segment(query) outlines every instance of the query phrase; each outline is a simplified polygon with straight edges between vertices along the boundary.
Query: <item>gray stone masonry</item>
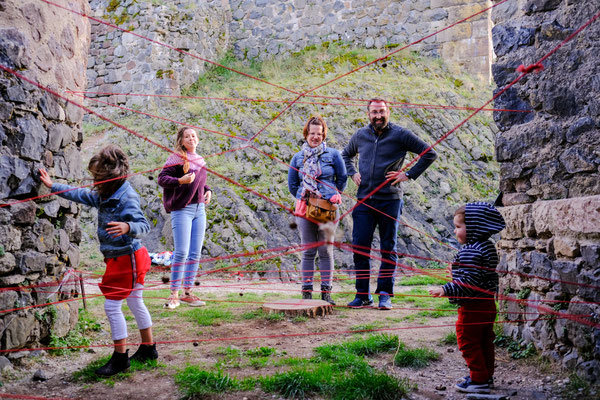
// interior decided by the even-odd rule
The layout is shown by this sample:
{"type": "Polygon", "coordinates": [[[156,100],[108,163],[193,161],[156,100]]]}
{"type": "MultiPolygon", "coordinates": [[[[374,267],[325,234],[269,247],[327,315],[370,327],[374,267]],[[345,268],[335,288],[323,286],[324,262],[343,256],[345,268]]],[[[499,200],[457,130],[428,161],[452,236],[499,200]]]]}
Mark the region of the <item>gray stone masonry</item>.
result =
{"type": "MultiPolygon", "coordinates": [[[[497,99],[495,107],[532,111],[527,113],[495,113],[495,121],[500,130],[496,140],[496,155],[501,167],[500,185],[505,206],[502,210],[508,225],[499,244],[501,259],[498,270],[510,273],[501,276],[500,295],[525,302],[503,301],[502,308],[508,312],[508,320],[528,320],[505,325],[505,332],[516,338],[532,343],[545,355],[593,382],[600,378],[600,330],[559,314],[575,315],[593,324],[600,323],[600,112],[600,70],[597,55],[600,50],[600,25],[596,22],[545,61],[545,70],[528,76],[497,99]],[[534,304],[550,309],[556,314],[548,320],[548,314],[539,311],[534,304]],[[521,275],[532,275],[541,279],[521,275]]],[[[492,69],[498,90],[519,75],[515,70],[520,65],[534,63],[592,17],[589,1],[528,0],[506,3],[493,11],[493,46],[498,58],[492,69]]]]}
{"type": "MultiPolygon", "coordinates": [[[[165,2],[122,0],[116,6],[107,0],[90,0],[93,17],[115,23],[132,33],[127,33],[91,20],[91,45],[87,68],[87,90],[92,92],[125,94],[92,96],[102,102],[136,108],[160,100],[150,97],[125,95],[130,94],[180,94],[180,89],[193,83],[211,64],[202,60],[218,61],[230,48],[237,58],[247,59],[275,57],[301,50],[309,45],[340,41],[369,48],[378,48],[388,52],[398,45],[414,42],[440,29],[491,6],[491,1],[461,0],[391,0],[369,1],[360,0],[330,1],[302,0],[269,1],[255,0],[180,0],[165,2]],[[193,54],[196,58],[141,38],[146,37],[193,54]]],[[[487,82],[491,75],[490,11],[488,11],[415,45],[412,49],[443,57],[487,82]]],[[[90,100],[90,104],[103,107],[104,104],[90,100]]]]}
{"type": "MultiPolygon", "coordinates": [[[[4,311],[17,308],[21,310],[0,314],[0,349],[11,349],[34,346],[52,334],[62,338],[77,322],[78,301],[32,309],[33,306],[72,297],[72,294],[51,294],[68,267],[78,268],[79,250],[77,246],[81,238],[78,218],[79,208],[66,201],[51,196],[35,201],[29,201],[0,207],[0,289],[15,288],[0,291],[0,309],[4,311]]],[[[4,71],[0,75],[0,204],[4,205],[49,192],[37,179],[37,170],[44,166],[57,180],[82,178],[79,151],[81,140],[82,110],[4,71]]],[[[67,90],[85,90],[85,76],[90,30],[88,21],[69,12],[34,1],[7,0],[2,2],[0,16],[0,63],[18,71],[30,79],[60,92],[67,90]]],[[[59,1],[60,5],[84,12],[90,11],[86,0],[59,1]]]]}

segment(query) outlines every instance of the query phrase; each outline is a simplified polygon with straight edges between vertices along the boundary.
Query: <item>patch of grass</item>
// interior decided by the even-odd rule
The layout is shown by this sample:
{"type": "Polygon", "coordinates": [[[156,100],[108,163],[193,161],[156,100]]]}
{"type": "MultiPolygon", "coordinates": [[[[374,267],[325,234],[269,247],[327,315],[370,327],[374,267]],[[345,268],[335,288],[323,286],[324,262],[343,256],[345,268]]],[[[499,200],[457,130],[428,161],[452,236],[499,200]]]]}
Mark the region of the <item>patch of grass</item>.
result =
{"type": "Polygon", "coordinates": [[[145,371],[165,367],[165,364],[157,360],[150,360],[145,362],[131,361],[131,365],[130,368],[122,372],[111,377],[106,377],[95,374],[95,370],[101,367],[107,363],[111,356],[112,355],[107,355],[92,362],[82,369],[73,373],[73,378],[74,380],[87,383],[102,382],[110,386],[114,386],[117,381],[121,381],[130,378],[135,371],[145,371]]]}
{"type": "Polygon", "coordinates": [[[378,334],[376,335],[371,335],[365,338],[359,338],[339,344],[330,344],[318,347],[314,350],[317,355],[324,360],[335,359],[339,354],[346,353],[353,354],[359,356],[367,356],[389,351],[396,349],[398,345],[398,337],[386,334],[378,334]]]}
{"type": "Polygon", "coordinates": [[[231,377],[220,370],[212,371],[203,370],[196,366],[188,366],[183,370],[178,372],[175,376],[175,382],[184,394],[183,399],[197,399],[207,395],[242,390],[250,390],[254,388],[255,384],[252,379],[239,380],[231,377]]]}
{"type": "Polygon", "coordinates": [[[223,322],[231,321],[234,317],[230,311],[224,310],[217,308],[211,308],[207,307],[205,308],[193,308],[185,311],[183,314],[185,317],[201,326],[215,326],[219,325],[223,322]]]}
{"type": "MultiPolygon", "coordinates": [[[[78,321],[75,327],[64,337],[59,337],[53,334],[50,335],[50,340],[49,347],[65,347],[67,348],[49,350],[49,353],[55,355],[62,355],[77,351],[81,351],[81,348],[72,348],[75,347],[86,347],[91,344],[90,335],[91,332],[96,332],[101,330],[101,325],[96,320],[92,314],[87,311],[80,309],[79,312],[78,321]]],[[[54,315],[52,312],[50,315],[54,315]]]]}
{"type": "Polygon", "coordinates": [[[456,332],[450,332],[444,336],[440,341],[442,344],[447,345],[456,345],[457,343],[457,339],[456,332]]]}
{"type": "Polygon", "coordinates": [[[292,322],[295,323],[304,323],[308,321],[308,317],[304,316],[297,316],[293,318],[292,317],[292,322]]]}
{"type": "Polygon", "coordinates": [[[374,322],[360,325],[356,325],[349,328],[350,330],[355,331],[369,331],[378,329],[384,326],[383,322],[379,321],[374,322]]]}
{"type": "Polygon", "coordinates": [[[354,365],[353,369],[349,371],[334,363],[321,363],[293,369],[289,371],[260,379],[261,388],[270,393],[275,392],[286,398],[305,398],[315,396],[334,399],[343,399],[356,400],[361,399],[394,400],[404,398],[412,388],[407,380],[392,377],[369,366],[366,362],[362,361],[354,365]]]}
{"type": "Polygon", "coordinates": [[[394,358],[394,365],[401,367],[407,367],[415,369],[423,368],[429,365],[431,361],[437,361],[440,357],[439,353],[431,349],[425,347],[415,348],[408,348],[403,344],[401,344],[394,358]]]}
{"type": "Polygon", "coordinates": [[[431,297],[425,289],[421,288],[412,288],[408,291],[395,294],[395,298],[397,303],[403,304],[409,307],[428,309],[434,309],[432,310],[424,310],[416,311],[407,318],[405,317],[406,321],[412,319],[419,317],[426,317],[435,318],[445,316],[452,315],[456,312],[457,306],[449,303],[447,299],[443,298],[437,298],[431,297]]]}
{"type": "Polygon", "coordinates": [[[218,353],[230,357],[238,357],[244,355],[251,357],[249,365],[255,368],[261,368],[268,365],[279,366],[290,366],[291,370],[270,376],[240,379],[230,376],[223,372],[221,363],[215,366],[216,370],[205,370],[191,365],[177,373],[175,380],[187,399],[203,398],[212,394],[254,389],[258,384],[266,393],[276,393],[285,398],[305,398],[313,396],[330,399],[373,399],[394,400],[404,398],[413,388],[406,379],[399,379],[388,375],[370,366],[364,357],[384,352],[391,352],[398,346],[397,336],[381,335],[373,335],[365,338],[359,338],[337,344],[322,346],[315,349],[316,355],[309,359],[304,359],[292,357],[278,360],[269,360],[277,353],[275,349],[268,347],[261,347],[242,352],[233,348],[219,348],[218,353]]]}
{"type": "Polygon", "coordinates": [[[251,357],[266,357],[273,356],[277,354],[277,350],[273,348],[269,347],[256,347],[258,348],[247,350],[245,353],[246,356],[251,357]]]}
{"type": "Polygon", "coordinates": [[[265,313],[265,317],[264,315],[265,320],[269,321],[270,322],[277,322],[284,321],[286,318],[285,314],[281,313],[265,313]]]}
{"type": "Polygon", "coordinates": [[[430,285],[442,285],[448,282],[446,279],[440,278],[428,275],[417,275],[409,277],[401,278],[398,284],[402,286],[430,285]]]}
{"type": "Polygon", "coordinates": [[[511,358],[516,359],[521,359],[528,358],[537,354],[537,351],[533,343],[527,343],[527,344],[523,341],[517,341],[508,336],[502,334],[497,336],[494,341],[494,344],[499,347],[506,348],[511,358]]]}
{"type": "Polygon", "coordinates": [[[565,398],[572,399],[585,399],[592,398],[590,393],[592,388],[589,382],[579,376],[575,373],[571,373],[568,378],[569,378],[569,383],[562,389],[561,393],[565,398]]]}

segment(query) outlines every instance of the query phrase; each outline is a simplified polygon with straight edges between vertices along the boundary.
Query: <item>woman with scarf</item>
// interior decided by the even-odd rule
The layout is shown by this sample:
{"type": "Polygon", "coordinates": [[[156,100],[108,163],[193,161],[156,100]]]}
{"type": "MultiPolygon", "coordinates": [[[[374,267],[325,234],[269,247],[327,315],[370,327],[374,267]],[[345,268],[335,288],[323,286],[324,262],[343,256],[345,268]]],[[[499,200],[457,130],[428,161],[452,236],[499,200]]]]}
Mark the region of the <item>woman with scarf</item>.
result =
{"type": "MultiPolygon", "coordinates": [[[[327,125],[322,117],[317,114],[309,118],[304,127],[303,134],[305,141],[301,149],[292,159],[288,174],[288,185],[290,193],[296,197],[296,219],[303,245],[319,242],[332,242],[337,222],[333,225],[333,229],[320,229],[320,224],[307,214],[307,205],[310,204],[324,210],[332,211],[336,215],[337,206],[341,201],[340,193],[346,188],[347,176],[345,165],[338,150],[327,147],[325,140],[327,136],[327,125]]],[[[332,244],[325,243],[320,246],[307,249],[302,253],[302,299],[312,299],[313,281],[316,254],[319,253],[319,267],[321,275],[321,299],[335,305],[331,297],[333,266],[333,248],[332,244]]]]}

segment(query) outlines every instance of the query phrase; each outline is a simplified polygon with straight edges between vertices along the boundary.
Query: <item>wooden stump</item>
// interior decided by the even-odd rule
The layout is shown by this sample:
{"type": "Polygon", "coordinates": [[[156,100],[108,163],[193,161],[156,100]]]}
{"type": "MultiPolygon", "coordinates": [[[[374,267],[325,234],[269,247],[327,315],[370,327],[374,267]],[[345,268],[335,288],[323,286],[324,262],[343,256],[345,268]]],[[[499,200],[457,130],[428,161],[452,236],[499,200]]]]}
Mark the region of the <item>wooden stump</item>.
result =
{"type": "Polygon", "coordinates": [[[285,299],[263,304],[262,308],[267,314],[276,313],[282,313],[290,317],[303,316],[311,317],[327,315],[333,313],[333,306],[328,302],[321,300],[291,299],[285,299]]]}

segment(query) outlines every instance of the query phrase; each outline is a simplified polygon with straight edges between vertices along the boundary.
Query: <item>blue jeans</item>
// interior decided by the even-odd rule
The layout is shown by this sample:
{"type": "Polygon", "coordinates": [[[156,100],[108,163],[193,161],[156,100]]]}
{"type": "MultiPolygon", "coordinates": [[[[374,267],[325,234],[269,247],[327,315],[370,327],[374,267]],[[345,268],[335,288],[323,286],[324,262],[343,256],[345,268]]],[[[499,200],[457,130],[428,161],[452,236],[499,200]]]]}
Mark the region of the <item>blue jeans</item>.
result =
{"type": "MultiPolygon", "coordinates": [[[[381,258],[385,260],[381,262],[377,283],[376,295],[383,291],[393,296],[394,276],[397,258],[396,252],[398,220],[402,212],[403,204],[403,199],[382,200],[368,199],[364,203],[355,208],[352,213],[353,223],[352,243],[356,246],[364,246],[354,248],[363,253],[370,254],[375,228],[379,227],[381,258]],[[373,209],[374,208],[388,215],[386,216],[373,209]]],[[[354,253],[354,261],[356,273],[356,282],[357,298],[366,299],[370,296],[369,282],[370,278],[370,256],[354,253]]]]}
{"type": "Polygon", "coordinates": [[[181,286],[187,291],[192,287],[197,272],[206,230],[206,220],[205,204],[191,204],[182,209],[171,212],[171,221],[174,244],[173,262],[171,268],[171,290],[179,290],[181,286]]]}

